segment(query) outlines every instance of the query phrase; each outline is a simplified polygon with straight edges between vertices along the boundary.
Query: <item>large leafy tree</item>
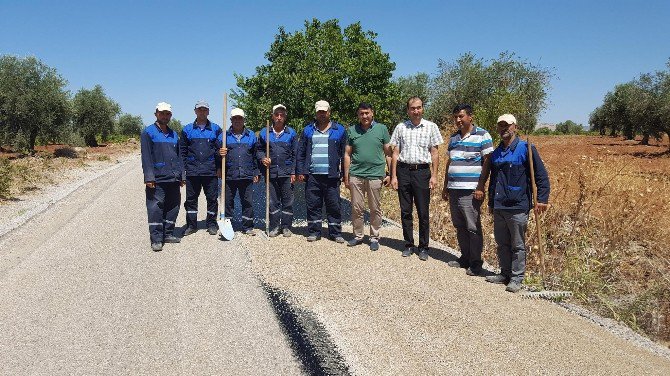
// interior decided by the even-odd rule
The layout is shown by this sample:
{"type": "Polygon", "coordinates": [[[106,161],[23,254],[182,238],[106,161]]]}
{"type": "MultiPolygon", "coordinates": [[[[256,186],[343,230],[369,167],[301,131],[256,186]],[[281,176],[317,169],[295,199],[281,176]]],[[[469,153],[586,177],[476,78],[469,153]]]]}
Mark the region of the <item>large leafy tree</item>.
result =
{"type": "Polygon", "coordinates": [[[118,118],[116,129],[117,133],[127,136],[139,136],[143,129],[143,124],[141,116],[136,116],[129,114],[125,113],[118,118]]]}
{"type": "Polygon", "coordinates": [[[33,151],[38,138],[48,141],[54,141],[58,139],[67,131],[71,115],[70,96],[69,92],[64,89],[67,84],[66,80],[60,76],[54,68],[49,67],[34,57],[19,58],[14,56],[5,55],[0,57],[0,141],[33,151]]]}
{"type": "MultiPolygon", "coordinates": [[[[394,82],[398,91],[398,100],[394,109],[395,111],[395,117],[390,125],[393,126],[407,118],[406,100],[412,97],[417,97],[421,98],[425,101],[428,101],[430,94],[429,88],[430,78],[428,74],[421,72],[415,74],[395,79],[394,82]]],[[[424,104],[428,106],[429,102],[424,104]]]]}
{"type": "Polygon", "coordinates": [[[331,103],[332,118],[344,123],[356,121],[356,108],[360,101],[370,102],[375,108],[376,121],[389,123],[394,117],[394,108],[398,101],[398,92],[391,80],[395,65],[375,41],[377,34],[371,31],[364,31],[359,22],[342,29],[336,19],[323,22],[314,19],[306,22],[304,30],[288,33],[282,26],[265,56],[270,63],[256,68],[255,75],[248,77],[236,75],[238,89],[233,91],[232,97],[247,115],[247,124],[254,130],[264,126],[274,104],[281,103],[287,105],[289,124],[298,129],[314,117],[314,102],[323,99],[331,103]]]}
{"type": "Polygon", "coordinates": [[[451,113],[454,106],[460,103],[469,103],[474,107],[476,121],[479,125],[489,128],[495,124],[498,116],[504,113],[511,113],[515,115],[523,132],[532,132],[538,120],[539,114],[547,107],[547,97],[550,81],[553,76],[552,70],[531,64],[517,57],[514,53],[503,52],[496,59],[486,61],[467,52],[453,63],[440,60],[438,64],[438,72],[435,78],[431,80],[428,116],[439,124],[451,123],[451,113]]]}
{"type": "Polygon", "coordinates": [[[98,146],[97,136],[105,141],[109,135],[113,133],[115,120],[120,112],[120,106],[106,95],[103,89],[100,85],[96,85],[92,90],[80,89],[75,95],[73,100],[74,116],[74,125],[81,135],[88,146],[98,146]]]}

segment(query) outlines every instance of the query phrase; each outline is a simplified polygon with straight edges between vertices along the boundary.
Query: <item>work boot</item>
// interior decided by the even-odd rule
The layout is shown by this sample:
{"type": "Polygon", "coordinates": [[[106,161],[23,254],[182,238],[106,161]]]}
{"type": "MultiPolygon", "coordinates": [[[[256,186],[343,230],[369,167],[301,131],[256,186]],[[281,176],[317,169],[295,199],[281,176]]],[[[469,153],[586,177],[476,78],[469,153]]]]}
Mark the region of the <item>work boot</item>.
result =
{"type": "Polygon", "coordinates": [[[243,230],[243,232],[245,235],[254,236],[256,235],[256,233],[255,229],[251,228],[243,230]]]}
{"type": "Polygon", "coordinates": [[[183,236],[187,236],[192,234],[196,232],[197,232],[197,228],[191,227],[189,227],[184,231],[183,236]]]}
{"type": "Polygon", "coordinates": [[[379,248],[379,242],[375,240],[371,240],[370,243],[370,247],[369,247],[371,251],[377,251],[379,248]]]}
{"type": "Polygon", "coordinates": [[[286,237],[291,237],[292,233],[290,229],[288,228],[284,228],[282,232],[283,232],[283,236],[286,237]]]}
{"type": "Polygon", "coordinates": [[[208,226],[207,232],[211,235],[216,235],[218,232],[218,227],[216,226],[210,226],[209,228],[208,226]]]}
{"type": "Polygon", "coordinates": [[[363,240],[358,238],[354,238],[350,240],[347,244],[349,247],[353,247],[362,244],[363,240]]]}
{"type": "Polygon", "coordinates": [[[426,248],[421,248],[419,254],[419,259],[422,261],[426,261],[429,257],[428,253],[428,249],[426,248]]]}
{"type": "Polygon", "coordinates": [[[402,253],[402,257],[408,257],[412,255],[413,251],[413,247],[409,246],[407,246],[402,253]]]}
{"type": "Polygon", "coordinates": [[[180,243],[180,241],[181,239],[176,237],[173,235],[165,235],[164,238],[164,243],[180,243]]]}
{"type": "Polygon", "coordinates": [[[344,238],[341,236],[335,236],[337,237],[333,237],[330,239],[336,242],[341,244],[346,242],[344,238]]]}
{"type": "Polygon", "coordinates": [[[481,276],[481,275],[483,272],[483,268],[480,266],[472,266],[466,269],[466,274],[470,276],[481,276]]]}
{"type": "Polygon", "coordinates": [[[321,237],[320,235],[312,234],[305,239],[309,242],[312,242],[317,241],[321,239],[321,237]]]}
{"type": "Polygon", "coordinates": [[[272,238],[278,236],[280,232],[278,228],[275,228],[269,232],[268,236],[272,238]]]}
{"type": "Polygon", "coordinates": [[[509,292],[515,293],[521,290],[522,286],[521,283],[514,281],[510,281],[507,285],[505,290],[509,292]]]}
{"type": "Polygon", "coordinates": [[[468,266],[461,264],[462,263],[458,260],[452,260],[447,262],[447,265],[451,267],[458,268],[467,268],[468,266]]]}
{"type": "Polygon", "coordinates": [[[157,252],[162,250],[163,246],[163,244],[161,243],[152,243],[151,246],[152,251],[157,252]]]}
{"type": "Polygon", "coordinates": [[[488,276],[484,279],[488,282],[496,284],[508,284],[509,282],[509,278],[501,274],[496,274],[498,275],[488,276]]]}

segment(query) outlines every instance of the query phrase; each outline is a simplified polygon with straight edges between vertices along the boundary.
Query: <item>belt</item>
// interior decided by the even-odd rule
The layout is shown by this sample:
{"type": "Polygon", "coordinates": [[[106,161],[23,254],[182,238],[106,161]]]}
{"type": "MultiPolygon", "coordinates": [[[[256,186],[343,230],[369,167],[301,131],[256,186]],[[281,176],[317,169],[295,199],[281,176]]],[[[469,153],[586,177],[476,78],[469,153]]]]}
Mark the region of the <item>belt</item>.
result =
{"type": "Polygon", "coordinates": [[[410,170],[414,170],[427,169],[430,167],[430,164],[426,163],[420,164],[413,164],[401,162],[398,162],[398,166],[400,167],[407,168],[410,170]]]}

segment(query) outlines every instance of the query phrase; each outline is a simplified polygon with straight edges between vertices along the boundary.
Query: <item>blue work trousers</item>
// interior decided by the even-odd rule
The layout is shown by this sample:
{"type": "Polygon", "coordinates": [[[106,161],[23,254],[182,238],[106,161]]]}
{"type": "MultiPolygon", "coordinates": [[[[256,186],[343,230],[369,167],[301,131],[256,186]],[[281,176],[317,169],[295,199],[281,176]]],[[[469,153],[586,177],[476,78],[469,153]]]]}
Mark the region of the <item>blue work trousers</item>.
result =
{"type": "Polygon", "coordinates": [[[308,225],[308,231],[309,235],[321,236],[322,218],[322,208],[325,203],[328,224],[328,235],[331,239],[341,235],[341,212],[340,189],[341,180],[338,178],[330,178],[326,175],[322,175],[308,174],[305,189],[306,213],[308,225]]]}
{"type": "Polygon", "coordinates": [[[168,183],[155,183],[155,188],[145,188],[149,230],[151,243],[163,243],[165,236],[173,235],[176,220],[178,215],[181,197],[180,190],[180,182],[170,182],[168,183]]]}
{"type": "Polygon", "coordinates": [[[232,219],[234,211],[234,196],[239,193],[241,203],[242,215],[242,231],[254,228],[254,218],[252,198],[253,190],[252,183],[253,185],[252,179],[244,179],[240,180],[227,180],[225,187],[226,202],[225,203],[225,216],[232,219]]]}
{"type": "Polygon", "coordinates": [[[497,245],[497,252],[502,275],[507,276],[511,281],[522,283],[524,277],[526,261],[525,236],[528,219],[528,213],[523,210],[504,210],[494,209],[494,235],[497,245]]]}
{"type": "Polygon", "coordinates": [[[187,176],[186,181],[186,199],[184,205],[186,212],[186,223],[188,228],[197,228],[198,198],[202,189],[204,191],[207,203],[206,228],[217,227],[217,220],[216,216],[218,208],[217,196],[218,192],[218,178],[215,176],[187,176]]]}
{"type": "Polygon", "coordinates": [[[281,177],[279,178],[271,178],[269,187],[270,199],[269,205],[270,215],[270,229],[278,229],[291,228],[293,219],[293,204],[294,200],[293,187],[290,180],[290,177],[281,177]]]}

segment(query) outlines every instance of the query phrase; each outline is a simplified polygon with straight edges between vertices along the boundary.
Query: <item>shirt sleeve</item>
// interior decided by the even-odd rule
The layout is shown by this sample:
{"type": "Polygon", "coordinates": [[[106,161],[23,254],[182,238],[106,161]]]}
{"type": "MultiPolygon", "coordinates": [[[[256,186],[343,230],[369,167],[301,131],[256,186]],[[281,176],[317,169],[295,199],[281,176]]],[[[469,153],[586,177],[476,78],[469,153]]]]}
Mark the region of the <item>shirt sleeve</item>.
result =
{"type": "Polygon", "coordinates": [[[486,155],[492,153],[494,149],[493,146],[492,139],[489,133],[485,132],[482,138],[481,149],[481,155],[486,155]]]}
{"type": "Polygon", "coordinates": [[[394,146],[398,146],[400,141],[400,134],[399,136],[400,129],[403,123],[399,123],[395,128],[390,138],[389,144],[394,146]]]}
{"type": "Polygon", "coordinates": [[[155,182],[154,167],[153,156],[152,154],[153,142],[146,129],[141,135],[140,141],[141,145],[141,156],[142,166],[144,177],[144,182],[155,182]]]}
{"type": "Polygon", "coordinates": [[[436,146],[441,144],[444,142],[441,134],[437,125],[436,124],[432,124],[431,129],[431,146],[436,146]]]}

